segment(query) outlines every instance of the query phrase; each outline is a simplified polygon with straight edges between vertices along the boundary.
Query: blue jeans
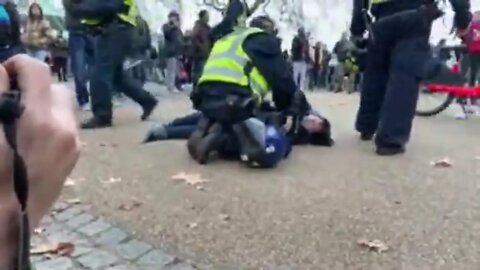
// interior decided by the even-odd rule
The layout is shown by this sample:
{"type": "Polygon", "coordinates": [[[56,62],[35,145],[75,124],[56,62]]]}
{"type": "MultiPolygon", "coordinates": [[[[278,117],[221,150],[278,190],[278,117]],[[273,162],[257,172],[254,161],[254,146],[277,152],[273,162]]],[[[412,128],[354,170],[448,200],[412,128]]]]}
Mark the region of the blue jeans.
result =
{"type": "Polygon", "coordinates": [[[44,49],[27,49],[27,54],[32,57],[37,59],[43,62],[45,62],[48,56],[48,51],[44,49]]]}
{"type": "Polygon", "coordinates": [[[172,121],[165,126],[167,133],[169,139],[188,139],[192,133],[196,130],[198,124],[202,116],[200,112],[196,112],[183,117],[177,118],[172,121]]]}
{"type": "Polygon", "coordinates": [[[94,48],[94,40],[91,36],[81,33],[72,33],[69,37],[69,55],[71,63],[71,68],[73,75],[74,79],[77,98],[79,105],[83,105],[89,102],[89,94],[87,88],[87,83],[89,79],[89,69],[93,64],[94,56],[93,58],[94,48]]]}

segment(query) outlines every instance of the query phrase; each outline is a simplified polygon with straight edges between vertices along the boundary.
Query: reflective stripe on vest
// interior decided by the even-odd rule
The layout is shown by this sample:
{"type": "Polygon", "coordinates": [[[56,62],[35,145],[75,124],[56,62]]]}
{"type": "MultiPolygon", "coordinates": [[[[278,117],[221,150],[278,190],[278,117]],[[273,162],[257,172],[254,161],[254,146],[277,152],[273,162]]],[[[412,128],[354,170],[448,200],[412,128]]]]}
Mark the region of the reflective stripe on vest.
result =
{"type": "MultiPolygon", "coordinates": [[[[127,12],[118,14],[117,17],[121,20],[132,25],[132,26],[136,26],[136,18],[138,14],[138,8],[137,8],[135,0],[124,0],[124,4],[129,7],[127,12]]],[[[96,26],[100,25],[103,21],[103,19],[86,19],[82,20],[82,23],[89,26],[96,26]]]]}
{"type": "Polygon", "coordinates": [[[242,47],[245,40],[249,35],[264,32],[256,28],[242,28],[236,30],[231,34],[226,36],[215,43],[213,48],[204,68],[201,78],[199,80],[199,84],[210,82],[222,82],[234,84],[249,88],[258,102],[261,102],[263,98],[270,90],[268,84],[263,76],[256,67],[252,66],[249,74],[245,73],[247,66],[251,64],[251,60],[242,47]]]}
{"type": "Polygon", "coordinates": [[[126,6],[127,5],[129,7],[127,12],[118,14],[118,16],[121,20],[130,24],[133,26],[137,26],[137,21],[136,19],[139,13],[138,14],[138,9],[136,4],[136,0],[124,0],[126,6]]]}
{"type": "Polygon", "coordinates": [[[384,3],[392,1],[393,0],[371,0],[371,5],[383,4],[384,3]]]}

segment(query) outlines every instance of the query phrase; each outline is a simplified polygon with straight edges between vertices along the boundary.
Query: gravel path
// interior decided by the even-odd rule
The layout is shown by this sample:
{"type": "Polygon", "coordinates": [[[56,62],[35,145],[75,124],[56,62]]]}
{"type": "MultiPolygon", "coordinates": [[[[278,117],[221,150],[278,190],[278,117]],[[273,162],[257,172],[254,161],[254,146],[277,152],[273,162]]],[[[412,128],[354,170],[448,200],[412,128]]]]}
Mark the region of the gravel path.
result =
{"type": "MultiPolygon", "coordinates": [[[[480,186],[479,182],[480,168],[479,120],[458,121],[448,112],[432,118],[416,120],[414,133],[406,155],[398,157],[382,158],[373,154],[371,143],[360,142],[352,128],[358,97],[354,95],[315,93],[308,96],[316,108],[329,117],[333,126],[337,145],[333,148],[300,147],[278,168],[271,171],[249,170],[236,163],[219,161],[205,167],[199,166],[189,159],[184,141],[165,142],[143,146],[139,144],[150,124],[138,122],[140,109],[129,105],[116,109],[115,128],[83,133],[83,139],[86,143],[83,156],[72,177],[78,184],[66,189],[66,196],[74,196],[93,206],[91,212],[114,222],[140,239],[165,252],[193,262],[201,269],[340,269],[390,270],[403,269],[478,269],[480,264],[480,186]],[[170,179],[179,172],[198,173],[208,180],[201,189],[170,179]],[[386,253],[378,254],[356,244],[359,239],[380,240],[390,247],[386,253]],[[438,168],[431,166],[429,162],[449,157],[454,165],[450,168],[438,168]],[[121,205],[141,202],[135,208],[128,211],[121,210],[121,205]]],[[[188,112],[190,105],[186,96],[164,97],[155,115],[156,120],[165,121],[188,112]]]]}

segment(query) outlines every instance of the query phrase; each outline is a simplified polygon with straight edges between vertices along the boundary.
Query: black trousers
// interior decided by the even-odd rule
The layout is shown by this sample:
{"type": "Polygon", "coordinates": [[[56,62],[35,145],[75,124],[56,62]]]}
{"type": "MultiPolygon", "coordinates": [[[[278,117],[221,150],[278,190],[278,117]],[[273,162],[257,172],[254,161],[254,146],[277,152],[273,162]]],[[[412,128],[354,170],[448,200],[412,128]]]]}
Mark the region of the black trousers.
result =
{"type": "Polygon", "coordinates": [[[141,83],[123,70],[123,64],[126,57],[131,51],[132,37],[134,28],[128,25],[119,23],[114,23],[110,25],[97,37],[95,47],[95,61],[91,78],[91,90],[92,110],[95,117],[105,121],[111,121],[112,117],[112,93],[114,89],[132,99],[143,107],[155,103],[155,98],[148,92],[143,89],[141,83]]]}
{"type": "Polygon", "coordinates": [[[64,57],[54,57],[53,60],[53,68],[55,73],[57,74],[58,78],[59,81],[63,81],[66,82],[67,80],[67,68],[68,58],[64,57]]]}
{"type": "Polygon", "coordinates": [[[360,105],[356,121],[356,129],[361,133],[376,134],[376,145],[382,147],[403,147],[409,140],[417,102],[420,81],[424,71],[425,64],[429,57],[429,45],[428,40],[431,29],[427,26],[421,27],[416,23],[424,19],[414,11],[409,11],[388,18],[384,18],[376,22],[373,26],[375,39],[369,41],[366,69],[364,74],[360,105]]]}

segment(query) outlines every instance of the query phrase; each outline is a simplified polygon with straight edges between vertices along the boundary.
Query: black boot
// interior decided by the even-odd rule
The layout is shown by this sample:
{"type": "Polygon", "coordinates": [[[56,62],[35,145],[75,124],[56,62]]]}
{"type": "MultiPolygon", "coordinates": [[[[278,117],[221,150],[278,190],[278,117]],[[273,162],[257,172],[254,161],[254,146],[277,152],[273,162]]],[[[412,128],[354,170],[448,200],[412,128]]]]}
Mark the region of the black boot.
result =
{"type": "Polygon", "coordinates": [[[219,148],[224,140],[224,134],[222,126],[218,123],[215,123],[209,128],[207,136],[203,137],[198,143],[196,150],[197,151],[196,155],[198,163],[203,165],[207,164],[209,158],[211,153],[217,152],[219,148]]]}
{"type": "Polygon", "coordinates": [[[112,125],[111,119],[110,121],[100,119],[96,117],[92,117],[92,118],[85,120],[87,121],[82,122],[81,127],[83,129],[94,129],[111,127],[112,125]]]}
{"type": "Polygon", "coordinates": [[[372,140],[374,135],[370,133],[361,133],[360,135],[360,139],[363,141],[370,141],[372,140]]]}
{"type": "Polygon", "coordinates": [[[405,147],[393,147],[381,146],[377,146],[376,150],[376,154],[380,156],[392,156],[401,154],[405,153],[405,147]]]}
{"type": "Polygon", "coordinates": [[[211,126],[212,121],[206,118],[202,117],[199,122],[195,131],[193,132],[188,141],[187,144],[188,151],[190,155],[194,160],[198,160],[197,153],[197,148],[200,141],[207,135],[209,127],[211,126]]]}
{"type": "Polygon", "coordinates": [[[158,103],[159,102],[155,99],[153,99],[149,104],[145,105],[142,106],[143,110],[143,113],[141,117],[141,120],[144,121],[148,120],[148,119],[151,115],[156,107],[158,103]]]}

